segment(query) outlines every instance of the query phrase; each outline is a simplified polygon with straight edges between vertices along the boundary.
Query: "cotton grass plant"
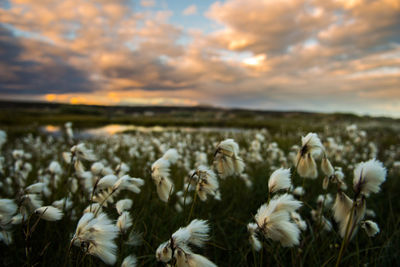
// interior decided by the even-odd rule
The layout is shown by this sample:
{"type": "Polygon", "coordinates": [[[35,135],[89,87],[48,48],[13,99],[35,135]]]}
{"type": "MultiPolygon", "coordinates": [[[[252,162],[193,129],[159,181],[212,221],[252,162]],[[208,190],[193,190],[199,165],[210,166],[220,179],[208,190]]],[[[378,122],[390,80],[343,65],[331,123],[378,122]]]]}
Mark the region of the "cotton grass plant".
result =
{"type": "Polygon", "coordinates": [[[10,134],[5,134],[0,156],[0,233],[1,253],[0,264],[53,266],[60,261],[66,266],[161,266],[251,266],[348,264],[356,261],[379,265],[396,262],[389,253],[396,244],[396,219],[393,212],[388,212],[388,205],[395,211],[397,206],[390,196],[396,189],[382,184],[386,180],[395,186],[396,162],[400,161],[400,150],[395,146],[386,145],[372,131],[364,132],[357,127],[317,130],[303,136],[301,144],[296,143],[302,133],[259,130],[216,133],[168,131],[162,132],[140,132],[116,135],[110,137],[80,140],[70,125],[65,125],[65,136],[58,137],[26,135],[9,140],[10,134]],[[386,194],[378,194],[382,187],[386,194]],[[394,238],[388,238],[393,232],[394,238]],[[375,157],[381,160],[370,160],[375,157]]]}

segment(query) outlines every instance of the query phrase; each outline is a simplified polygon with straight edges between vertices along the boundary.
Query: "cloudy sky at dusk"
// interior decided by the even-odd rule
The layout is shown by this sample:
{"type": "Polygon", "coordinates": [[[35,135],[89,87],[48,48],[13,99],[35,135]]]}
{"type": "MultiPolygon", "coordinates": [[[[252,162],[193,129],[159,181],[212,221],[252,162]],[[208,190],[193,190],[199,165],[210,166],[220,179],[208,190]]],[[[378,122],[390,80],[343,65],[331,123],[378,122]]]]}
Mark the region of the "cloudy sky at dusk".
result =
{"type": "Polygon", "coordinates": [[[0,0],[0,99],[39,100],[74,103],[118,105],[208,105],[276,110],[297,110],[355,112],[364,114],[400,116],[400,0],[229,0],[223,1],[199,0],[168,1],[164,0],[0,0]]]}

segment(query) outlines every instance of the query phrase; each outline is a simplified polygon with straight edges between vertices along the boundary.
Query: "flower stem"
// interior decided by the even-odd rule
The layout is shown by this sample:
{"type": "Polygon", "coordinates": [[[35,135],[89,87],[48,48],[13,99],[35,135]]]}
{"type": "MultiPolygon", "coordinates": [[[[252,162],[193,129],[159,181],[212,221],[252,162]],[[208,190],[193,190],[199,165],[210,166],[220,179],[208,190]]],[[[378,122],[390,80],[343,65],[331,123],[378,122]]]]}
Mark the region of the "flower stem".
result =
{"type": "Polygon", "coordinates": [[[197,190],[195,190],[194,193],[193,201],[191,207],[188,219],[188,223],[189,223],[193,212],[195,203],[197,198],[197,190]]]}

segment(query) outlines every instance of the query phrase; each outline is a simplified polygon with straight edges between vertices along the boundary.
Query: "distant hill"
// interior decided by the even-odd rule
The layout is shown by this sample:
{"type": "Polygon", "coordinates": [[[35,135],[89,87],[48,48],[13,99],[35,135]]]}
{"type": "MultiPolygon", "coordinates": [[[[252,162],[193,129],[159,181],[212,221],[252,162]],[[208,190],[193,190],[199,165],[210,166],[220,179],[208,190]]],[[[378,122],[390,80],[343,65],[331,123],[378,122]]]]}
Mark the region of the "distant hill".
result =
{"type": "Polygon", "coordinates": [[[272,128],[289,130],[306,127],[318,129],[333,123],[349,123],[399,124],[400,120],[383,117],[360,116],[344,113],[335,113],[329,114],[298,111],[282,111],[260,110],[232,109],[204,106],[187,107],[163,106],[108,106],[86,105],[74,105],[57,103],[39,102],[0,101],[0,125],[43,125],[48,124],[61,125],[68,121],[72,121],[75,127],[88,127],[109,124],[131,124],[147,126],[159,125],[164,126],[192,126],[196,127],[207,126],[232,127],[255,128],[272,128]]]}

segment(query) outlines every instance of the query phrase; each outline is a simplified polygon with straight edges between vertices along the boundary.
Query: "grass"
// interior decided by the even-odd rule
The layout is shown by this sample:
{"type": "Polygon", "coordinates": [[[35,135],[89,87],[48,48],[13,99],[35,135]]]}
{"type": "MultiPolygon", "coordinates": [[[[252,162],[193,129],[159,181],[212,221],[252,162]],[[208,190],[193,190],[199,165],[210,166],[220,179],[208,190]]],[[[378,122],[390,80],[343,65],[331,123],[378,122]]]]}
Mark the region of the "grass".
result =
{"type": "MultiPolygon", "coordinates": [[[[315,180],[305,180],[306,194],[303,199],[306,204],[299,211],[308,224],[308,230],[302,233],[300,245],[292,248],[284,248],[277,243],[265,239],[262,253],[254,252],[249,244],[246,226],[253,218],[259,207],[268,200],[268,177],[272,172],[271,168],[281,165],[268,149],[270,143],[275,141],[286,157],[292,145],[300,145],[300,136],[310,131],[316,131],[324,142],[328,136],[339,138],[344,146],[347,141],[354,150],[345,153],[342,161],[331,160],[334,165],[343,167],[347,183],[351,189],[352,173],[350,166],[367,158],[370,151],[369,142],[374,142],[379,150],[377,156],[388,169],[388,176],[380,193],[371,195],[367,200],[367,208],[374,210],[381,231],[376,237],[370,238],[360,229],[355,238],[346,249],[342,262],[342,266],[400,266],[400,261],[397,256],[400,252],[400,205],[398,198],[400,186],[398,177],[400,170],[393,168],[393,161],[400,161],[398,123],[379,122],[371,126],[366,119],[333,120],[338,115],[291,117],[272,117],[267,121],[256,119],[253,113],[236,114],[234,120],[227,118],[217,120],[206,114],[200,115],[208,119],[201,120],[187,115],[174,117],[169,114],[151,117],[138,116],[134,118],[124,115],[106,118],[101,115],[60,114],[55,115],[32,113],[18,113],[13,122],[9,113],[1,113],[0,128],[8,131],[8,142],[2,147],[1,154],[5,159],[5,167],[0,179],[3,185],[6,178],[15,176],[12,170],[14,161],[11,156],[12,149],[21,149],[32,154],[32,158],[27,160],[33,167],[27,178],[27,186],[37,180],[39,170],[44,170],[53,159],[61,162],[65,175],[68,167],[62,160],[61,152],[69,150],[70,146],[64,139],[51,140],[37,131],[37,126],[49,123],[58,125],[71,120],[77,125],[96,125],[104,123],[133,123],[143,125],[175,125],[251,127],[257,129],[231,133],[224,132],[166,133],[129,133],[141,157],[129,156],[130,146],[115,138],[84,140],[100,159],[106,159],[110,166],[115,167],[116,163],[112,158],[117,157],[130,166],[130,176],[143,178],[146,182],[140,194],[122,192],[117,199],[125,197],[133,200],[131,214],[134,220],[133,231],[140,234],[140,246],[127,246],[128,233],[115,240],[119,248],[117,266],[121,264],[123,258],[133,253],[138,257],[138,266],[163,266],[155,260],[155,249],[180,227],[185,226],[190,212],[191,203],[180,213],[175,210],[176,195],[172,196],[168,204],[159,201],[149,170],[150,164],[163,154],[152,139],[156,139],[170,147],[183,146],[183,159],[188,158],[191,168],[194,164],[194,153],[203,147],[208,156],[210,166],[216,142],[232,136],[239,143],[246,166],[245,171],[254,183],[249,189],[239,177],[230,177],[220,181],[222,201],[210,199],[205,202],[197,201],[194,207],[192,218],[208,219],[211,227],[211,238],[206,247],[197,251],[220,266],[334,266],[340,249],[341,239],[337,233],[337,226],[328,208],[324,214],[333,224],[333,232],[319,232],[310,216],[311,207],[316,208],[316,197],[322,193],[322,174],[315,180]],[[268,128],[261,150],[263,161],[250,161],[250,147],[258,128],[268,128]],[[367,135],[366,143],[356,144],[350,140],[343,126],[357,120],[367,135]],[[154,159],[147,150],[146,144],[154,147],[154,159]],[[32,138],[23,140],[28,134],[32,134],[32,138]]],[[[73,195],[74,209],[60,221],[54,222],[40,221],[31,236],[27,240],[23,232],[27,225],[18,225],[13,228],[14,241],[9,247],[0,242],[0,266],[55,266],[65,263],[69,266],[104,266],[103,262],[96,257],[86,256],[77,247],[73,247],[70,256],[66,257],[68,246],[83,210],[89,203],[87,197],[79,190],[73,195]]],[[[171,168],[171,175],[177,191],[183,187],[183,179],[187,174],[182,162],[171,168]]],[[[45,205],[68,195],[65,184],[60,183],[49,197],[43,197],[45,205]]],[[[18,193],[18,186],[13,182],[14,194],[9,194],[0,187],[0,198],[14,198],[18,193]]],[[[114,207],[104,209],[113,220],[118,217],[114,207]]],[[[293,175],[293,182],[297,187],[304,182],[298,175],[293,175]]],[[[331,186],[328,190],[334,197],[335,189],[331,186]]],[[[31,221],[37,221],[35,214],[31,221]]],[[[85,167],[91,166],[86,162],[85,167]]]]}

